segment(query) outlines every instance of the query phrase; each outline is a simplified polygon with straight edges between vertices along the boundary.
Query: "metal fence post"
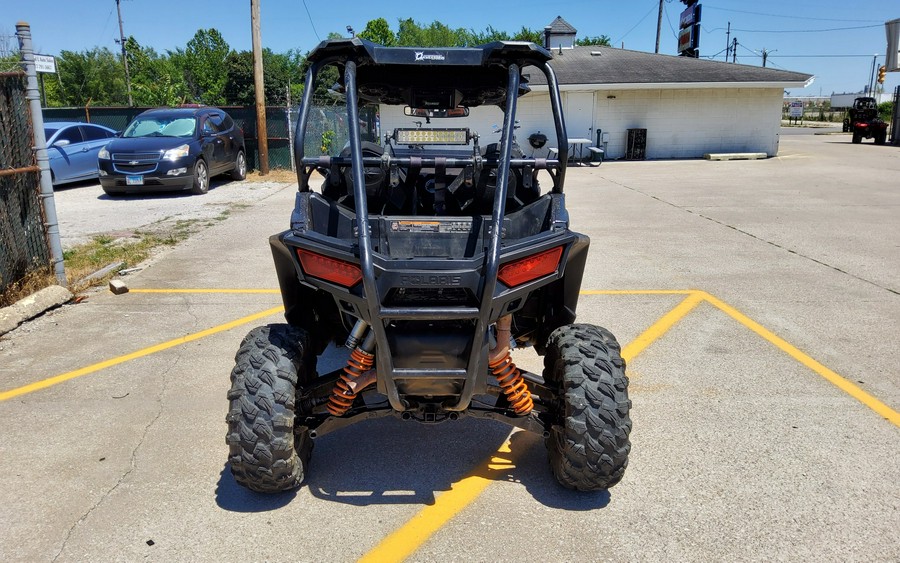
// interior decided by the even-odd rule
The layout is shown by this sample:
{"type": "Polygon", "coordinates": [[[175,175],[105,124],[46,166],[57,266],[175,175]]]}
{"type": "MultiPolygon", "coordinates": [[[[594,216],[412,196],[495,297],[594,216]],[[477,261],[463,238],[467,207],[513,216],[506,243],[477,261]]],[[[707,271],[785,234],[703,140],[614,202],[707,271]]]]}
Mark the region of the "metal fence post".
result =
{"type": "Polygon", "coordinates": [[[57,216],[47,150],[42,111],[38,86],[30,28],[29,24],[19,21],[16,25],[16,30],[22,62],[26,75],[26,98],[29,102],[32,119],[36,158],[40,171],[40,196],[43,207],[46,231],[50,247],[52,264],[58,283],[63,286],[67,285],[57,216]]]}

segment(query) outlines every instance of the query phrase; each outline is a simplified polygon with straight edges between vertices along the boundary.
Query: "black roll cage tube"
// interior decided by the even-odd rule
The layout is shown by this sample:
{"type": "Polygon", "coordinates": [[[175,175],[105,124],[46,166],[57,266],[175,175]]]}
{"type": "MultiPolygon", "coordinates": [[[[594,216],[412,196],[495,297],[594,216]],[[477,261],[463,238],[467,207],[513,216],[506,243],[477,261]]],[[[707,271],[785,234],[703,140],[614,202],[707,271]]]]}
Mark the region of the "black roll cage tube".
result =
{"type": "MultiPolygon", "coordinates": [[[[408,408],[400,398],[390,354],[383,351],[391,350],[383,321],[398,318],[399,313],[411,313],[413,318],[432,318],[443,313],[459,312],[450,308],[433,308],[423,311],[394,311],[382,306],[376,286],[364,169],[366,163],[382,165],[386,159],[363,159],[361,146],[355,60],[344,61],[344,85],[346,94],[349,132],[350,159],[330,157],[326,160],[304,157],[304,141],[316,75],[325,65],[345,60],[343,56],[315,61],[307,71],[303,99],[295,133],[295,160],[298,164],[298,188],[301,193],[309,191],[309,177],[315,167],[327,163],[351,166],[358,237],[358,248],[364,293],[370,318],[366,319],[376,337],[376,359],[378,372],[384,374],[385,391],[392,408],[401,412],[408,408]]],[[[508,65],[507,96],[497,168],[497,186],[492,209],[489,246],[479,294],[479,307],[466,315],[476,321],[465,381],[458,400],[453,404],[444,404],[447,411],[462,411],[468,409],[478,381],[484,381],[487,375],[487,336],[501,254],[501,226],[505,211],[511,167],[535,166],[534,159],[511,159],[516,110],[522,70],[517,62],[508,65]]],[[[555,73],[547,63],[527,61],[541,69],[546,75],[559,147],[558,160],[541,161],[554,179],[552,193],[561,194],[563,190],[568,149],[559,93],[555,73]]],[[[446,165],[473,166],[477,163],[473,159],[445,159],[446,165]]],[[[402,164],[406,159],[393,159],[394,164],[402,164]]],[[[426,165],[429,159],[423,158],[419,161],[426,165]]]]}

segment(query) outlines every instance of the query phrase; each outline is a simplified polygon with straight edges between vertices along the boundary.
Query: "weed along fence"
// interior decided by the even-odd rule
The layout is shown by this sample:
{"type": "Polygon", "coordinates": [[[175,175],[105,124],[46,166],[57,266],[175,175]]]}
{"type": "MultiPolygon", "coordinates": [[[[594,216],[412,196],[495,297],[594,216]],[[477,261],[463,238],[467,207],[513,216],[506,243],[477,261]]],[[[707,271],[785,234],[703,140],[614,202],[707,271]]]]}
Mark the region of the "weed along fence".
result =
{"type": "MultiPolygon", "coordinates": [[[[295,169],[292,156],[293,148],[292,136],[298,115],[298,108],[269,106],[266,110],[266,124],[268,143],[269,168],[295,169]]],[[[310,133],[307,137],[306,154],[319,154],[322,146],[339,151],[347,141],[346,110],[343,106],[316,108],[310,115],[310,133]]],[[[43,108],[44,122],[73,121],[88,122],[106,126],[118,131],[125,129],[132,119],[142,112],[153,108],[145,107],[73,107],[69,108],[43,108]]],[[[248,169],[259,169],[258,136],[255,107],[222,106],[244,133],[247,151],[248,169]]],[[[370,107],[361,109],[360,115],[363,140],[378,141],[378,122],[376,108],[370,107]]]]}
{"type": "Polygon", "coordinates": [[[50,272],[50,254],[40,197],[40,171],[36,163],[33,147],[34,141],[29,103],[26,97],[25,73],[0,73],[0,295],[32,273],[39,271],[50,272]]]}

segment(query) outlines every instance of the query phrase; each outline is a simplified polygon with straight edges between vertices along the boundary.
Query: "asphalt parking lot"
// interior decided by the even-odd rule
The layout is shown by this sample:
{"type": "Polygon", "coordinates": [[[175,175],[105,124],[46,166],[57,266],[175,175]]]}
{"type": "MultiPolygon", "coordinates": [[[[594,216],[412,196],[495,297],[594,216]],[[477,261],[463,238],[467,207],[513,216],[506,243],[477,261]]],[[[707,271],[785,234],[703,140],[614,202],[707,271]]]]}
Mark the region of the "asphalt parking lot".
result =
{"type": "MultiPolygon", "coordinates": [[[[119,297],[98,289],[77,305],[66,305],[0,338],[0,473],[6,477],[0,495],[0,559],[25,561],[194,560],[350,561],[357,560],[465,561],[532,560],[900,560],[900,349],[895,340],[900,331],[900,147],[851,144],[847,135],[782,136],[779,157],[758,161],[675,161],[619,162],[569,169],[566,192],[573,228],[592,237],[578,319],[611,328],[626,349],[633,404],[632,456],[623,481],[607,493],[578,494],[559,487],[549,472],[541,438],[490,422],[465,419],[432,427],[391,419],[365,422],[317,440],[309,481],[295,493],[269,497],[238,488],[225,465],[225,398],[235,350],[252,326],[282,321],[267,236],[286,227],[293,201],[293,187],[275,185],[125,279],[132,291],[119,297]]],[[[113,204],[153,205],[155,198],[110,201],[94,200],[99,216],[113,204]]],[[[514,355],[521,367],[539,372],[541,359],[526,349],[514,355]]],[[[61,225],[74,220],[60,198],[61,225]]]]}

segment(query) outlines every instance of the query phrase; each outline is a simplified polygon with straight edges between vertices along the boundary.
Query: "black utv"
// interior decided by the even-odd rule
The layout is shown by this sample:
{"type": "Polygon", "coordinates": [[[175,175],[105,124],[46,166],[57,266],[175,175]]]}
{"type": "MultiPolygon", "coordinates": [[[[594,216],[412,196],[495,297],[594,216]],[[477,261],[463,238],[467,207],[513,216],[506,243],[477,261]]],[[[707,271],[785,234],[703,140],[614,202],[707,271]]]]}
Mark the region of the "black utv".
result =
{"type": "Polygon", "coordinates": [[[473,48],[388,48],[355,38],[322,42],[311,54],[294,142],[299,187],[289,229],[270,238],[287,323],[254,328],[241,343],[232,376],[227,440],[231,470],[238,483],[259,492],[287,491],[303,483],[316,438],[362,420],[385,415],[430,424],[471,416],[497,420],[544,436],[552,471],[563,486],[581,490],[603,490],[619,482],[627,465],[631,424],[625,367],[616,338],[602,327],[573,323],[590,239],[570,230],[563,192],[568,151],[559,90],[547,50],[527,42],[496,42],[473,48]],[[558,152],[552,159],[524,157],[513,138],[518,97],[528,92],[527,75],[541,72],[546,78],[558,152]],[[334,136],[318,121],[324,113],[313,109],[317,77],[332,65],[340,76],[332,91],[346,98],[347,146],[310,157],[307,148],[325,149],[334,136]],[[483,146],[478,132],[466,127],[435,127],[469,115],[469,108],[492,105],[502,111],[503,124],[498,141],[483,146]],[[375,135],[380,121],[362,114],[371,105],[405,115],[410,126],[375,135]],[[542,375],[517,369],[510,349],[531,346],[545,359],[542,375]],[[347,346],[343,369],[318,374],[317,359],[340,349],[332,344],[347,346]],[[310,184],[314,176],[325,177],[317,193],[310,184]],[[538,174],[551,186],[543,193],[538,174]]]}

